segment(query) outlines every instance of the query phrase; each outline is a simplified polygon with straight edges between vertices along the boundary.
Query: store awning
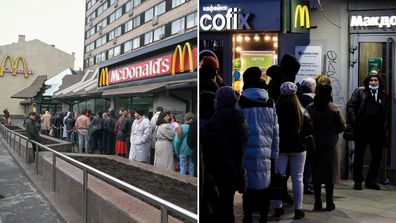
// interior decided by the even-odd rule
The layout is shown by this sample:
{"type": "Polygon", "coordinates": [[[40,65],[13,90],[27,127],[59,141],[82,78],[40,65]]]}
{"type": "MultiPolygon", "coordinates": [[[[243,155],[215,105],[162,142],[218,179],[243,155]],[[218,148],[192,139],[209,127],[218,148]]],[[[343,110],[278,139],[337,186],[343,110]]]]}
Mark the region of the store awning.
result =
{"type": "Polygon", "coordinates": [[[26,99],[35,97],[40,90],[44,85],[45,81],[47,80],[47,76],[45,75],[39,75],[33,82],[31,85],[24,89],[11,96],[11,98],[15,98],[26,99]]]}
{"type": "Polygon", "coordinates": [[[21,100],[20,105],[31,105],[32,104],[32,100],[30,99],[26,99],[22,101],[21,100]]]}
{"type": "Polygon", "coordinates": [[[144,93],[161,90],[162,89],[176,89],[171,87],[171,86],[175,86],[179,85],[187,86],[185,85],[191,86],[195,85],[196,87],[196,79],[193,79],[189,80],[182,80],[170,82],[165,82],[157,83],[142,85],[132,86],[119,88],[109,89],[104,90],[102,96],[109,96],[122,95],[135,94],[144,93]]]}

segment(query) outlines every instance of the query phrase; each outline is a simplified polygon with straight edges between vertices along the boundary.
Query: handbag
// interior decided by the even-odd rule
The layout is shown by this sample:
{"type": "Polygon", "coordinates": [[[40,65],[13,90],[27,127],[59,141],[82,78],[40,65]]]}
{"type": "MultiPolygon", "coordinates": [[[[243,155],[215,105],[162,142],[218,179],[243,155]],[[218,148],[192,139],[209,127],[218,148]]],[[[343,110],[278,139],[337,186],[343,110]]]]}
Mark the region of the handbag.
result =
{"type": "Polygon", "coordinates": [[[304,143],[306,147],[307,152],[311,153],[315,151],[316,147],[315,141],[313,136],[311,135],[307,136],[304,139],[304,143]]]}
{"type": "Polygon", "coordinates": [[[247,173],[246,168],[245,170],[244,168],[240,170],[238,182],[237,191],[241,194],[245,193],[247,188],[247,173]]]}
{"type": "Polygon", "coordinates": [[[271,172],[271,181],[269,189],[270,200],[283,200],[287,195],[287,176],[284,174],[277,173],[273,172],[271,172]]]}
{"type": "Polygon", "coordinates": [[[353,141],[354,137],[354,135],[353,130],[348,124],[347,127],[344,131],[343,136],[344,140],[349,141],[353,141]]]}

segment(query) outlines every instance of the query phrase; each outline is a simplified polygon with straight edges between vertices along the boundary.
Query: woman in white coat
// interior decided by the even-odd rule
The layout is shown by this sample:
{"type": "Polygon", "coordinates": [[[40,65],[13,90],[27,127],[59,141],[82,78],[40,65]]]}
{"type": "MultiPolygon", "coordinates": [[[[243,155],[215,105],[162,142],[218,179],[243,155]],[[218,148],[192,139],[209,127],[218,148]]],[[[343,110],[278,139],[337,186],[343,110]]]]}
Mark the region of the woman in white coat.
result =
{"type": "Polygon", "coordinates": [[[162,111],[158,118],[157,125],[158,127],[156,133],[155,155],[154,162],[154,166],[174,171],[175,170],[174,161],[173,138],[174,140],[175,135],[170,124],[169,123],[171,119],[170,113],[167,111],[162,111]]]}
{"type": "Polygon", "coordinates": [[[151,132],[151,128],[150,121],[145,117],[143,117],[143,110],[136,110],[134,115],[135,119],[132,125],[130,137],[131,146],[129,155],[129,159],[141,162],[148,163],[149,161],[150,144],[151,132]]]}

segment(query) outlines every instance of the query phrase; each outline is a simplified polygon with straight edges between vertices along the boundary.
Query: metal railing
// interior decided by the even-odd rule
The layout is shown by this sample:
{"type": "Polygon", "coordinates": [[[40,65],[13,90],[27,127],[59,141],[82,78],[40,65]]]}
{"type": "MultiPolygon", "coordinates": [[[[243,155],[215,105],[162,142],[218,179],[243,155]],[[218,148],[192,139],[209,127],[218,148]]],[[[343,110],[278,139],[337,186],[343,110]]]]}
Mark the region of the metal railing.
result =
{"type": "Polygon", "coordinates": [[[29,139],[25,136],[9,129],[0,123],[0,132],[5,138],[8,144],[12,147],[15,152],[16,148],[16,143],[18,140],[18,155],[21,156],[21,139],[26,140],[25,147],[26,149],[25,154],[27,163],[30,162],[30,157],[28,147],[28,143],[36,144],[36,150],[34,163],[36,174],[39,174],[38,161],[38,154],[40,149],[48,151],[52,153],[53,162],[52,163],[52,188],[53,192],[56,192],[56,158],[59,158],[83,170],[83,206],[82,210],[83,216],[83,222],[88,222],[88,174],[90,174],[99,177],[100,180],[109,182],[113,185],[121,187],[141,198],[150,201],[151,203],[160,207],[160,215],[161,223],[168,223],[168,212],[170,211],[191,222],[198,222],[198,215],[173,204],[156,196],[107,174],[83,163],[71,158],[44,145],[35,141],[29,139]],[[12,146],[12,140],[14,141],[12,146]]]}

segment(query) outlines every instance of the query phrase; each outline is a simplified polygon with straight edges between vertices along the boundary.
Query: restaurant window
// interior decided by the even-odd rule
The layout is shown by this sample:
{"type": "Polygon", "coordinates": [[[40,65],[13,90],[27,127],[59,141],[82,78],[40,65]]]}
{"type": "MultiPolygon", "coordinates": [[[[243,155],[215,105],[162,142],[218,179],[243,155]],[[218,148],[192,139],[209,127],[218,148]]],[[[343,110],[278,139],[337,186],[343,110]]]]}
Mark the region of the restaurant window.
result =
{"type": "Polygon", "coordinates": [[[185,18],[183,17],[181,18],[176,20],[171,23],[171,32],[172,36],[173,34],[177,34],[180,30],[184,30],[185,22],[185,18]]]}
{"type": "Polygon", "coordinates": [[[172,8],[174,8],[184,3],[186,1],[184,0],[172,0],[172,8]]]}
{"type": "Polygon", "coordinates": [[[154,41],[157,41],[165,37],[165,26],[163,26],[154,30],[154,41]]]}
{"type": "Polygon", "coordinates": [[[197,12],[194,12],[194,13],[187,15],[186,20],[187,20],[186,23],[186,29],[188,29],[193,28],[197,26],[197,12]]]}
{"type": "Polygon", "coordinates": [[[153,32],[151,31],[145,34],[144,35],[144,45],[145,45],[149,44],[153,42],[153,32]]]}
{"type": "Polygon", "coordinates": [[[266,81],[267,85],[271,79],[266,74],[267,69],[272,65],[277,64],[278,54],[278,33],[238,33],[233,35],[232,40],[233,46],[232,51],[233,58],[232,56],[233,66],[232,85],[236,91],[241,92],[243,85],[243,79],[242,74],[248,67],[255,66],[259,67],[262,71],[262,78],[266,81]]]}
{"type": "Polygon", "coordinates": [[[150,21],[153,17],[153,8],[151,8],[145,11],[145,17],[144,22],[146,22],[150,21]]]}
{"type": "Polygon", "coordinates": [[[162,2],[154,7],[154,16],[156,15],[160,15],[164,13],[165,13],[166,5],[164,0],[163,2],[162,2]]]}
{"type": "Polygon", "coordinates": [[[136,37],[138,38],[134,38],[132,41],[132,49],[135,49],[140,47],[140,37],[136,37]]]}

